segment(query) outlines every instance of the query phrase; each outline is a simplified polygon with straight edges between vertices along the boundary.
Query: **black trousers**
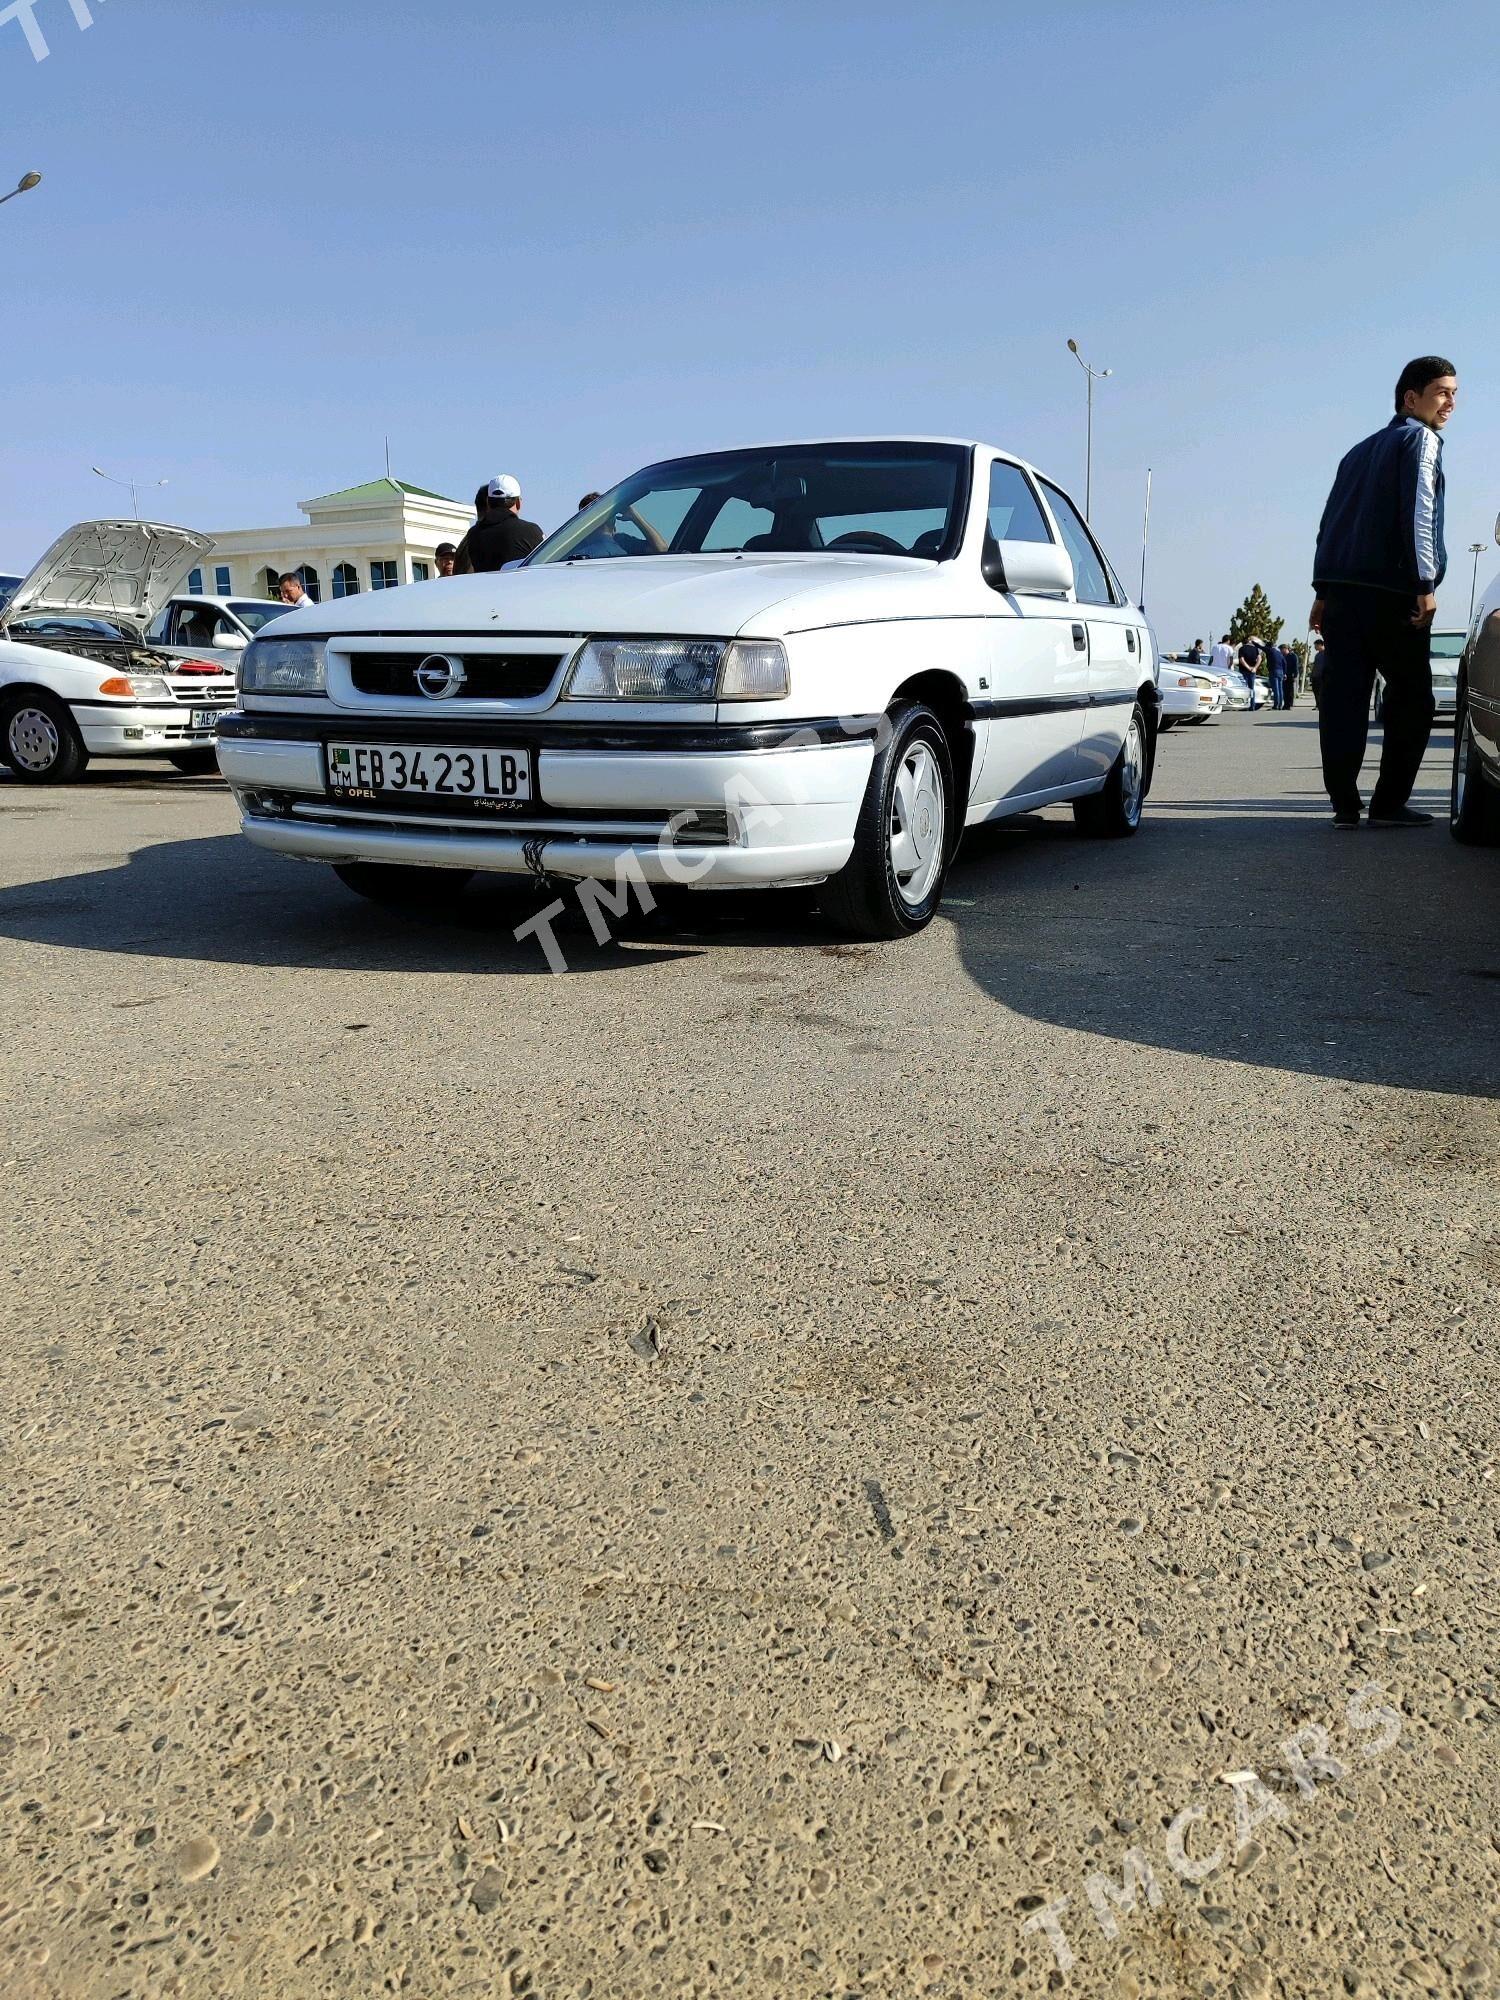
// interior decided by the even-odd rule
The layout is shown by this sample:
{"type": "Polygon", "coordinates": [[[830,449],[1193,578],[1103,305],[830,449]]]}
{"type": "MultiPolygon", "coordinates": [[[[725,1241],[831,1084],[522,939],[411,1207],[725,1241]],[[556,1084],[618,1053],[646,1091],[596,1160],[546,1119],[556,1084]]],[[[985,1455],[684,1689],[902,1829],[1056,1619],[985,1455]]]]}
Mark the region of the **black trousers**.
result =
{"type": "Polygon", "coordinates": [[[1409,800],[1429,738],[1434,714],[1428,629],[1411,625],[1414,599],[1393,592],[1345,587],[1324,592],[1323,636],[1326,640],[1319,703],[1319,725],[1324,782],[1335,808],[1359,809],[1359,777],[1365,757],[1375,672],[1384,677],[1383,724],[1384,738],[1379,775],[1370,803],[1372,811],[1396,809],[1409,800]]]}

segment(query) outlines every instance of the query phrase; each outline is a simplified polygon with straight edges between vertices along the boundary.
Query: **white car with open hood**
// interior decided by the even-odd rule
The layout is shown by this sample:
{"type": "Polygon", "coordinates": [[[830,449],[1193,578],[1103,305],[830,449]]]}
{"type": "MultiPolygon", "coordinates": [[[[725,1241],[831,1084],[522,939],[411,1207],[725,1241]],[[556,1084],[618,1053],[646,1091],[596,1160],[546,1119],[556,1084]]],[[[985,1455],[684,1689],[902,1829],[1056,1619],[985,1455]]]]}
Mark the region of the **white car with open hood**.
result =
{"type": "Polygon", "coordinates": [[[656,464],[626,479],[544,542],[522,566],[299,609],[255,639],[241,659],[239,709],[221,722],[217,751],[251,841],[270,850],[332,863],[349,885],[379,900],[428,902],[446,870],[730,888],[818,883],[828,918],[855,935],[899,937],[929,922],[963,827],[1066,800],[1088,833],[1133,833],[1150,783],[1158,718],[1154,638],[1064,491],[1020,461],[974,442],[880,438],[731,450],[656,464]]]}
{"type": "Polygon", "coordinates": [[[209,658],[147,640],[147,629],[189,569],[212,545],[208,538],[178,527],[129,520],[79,523],[59,539],[0,609],[0,759],[23,783],[60,783],[79,777],[92,755],[165,757],[184,771],[213,771],[214,726],[234,699],[234,655],[209,658]]]}

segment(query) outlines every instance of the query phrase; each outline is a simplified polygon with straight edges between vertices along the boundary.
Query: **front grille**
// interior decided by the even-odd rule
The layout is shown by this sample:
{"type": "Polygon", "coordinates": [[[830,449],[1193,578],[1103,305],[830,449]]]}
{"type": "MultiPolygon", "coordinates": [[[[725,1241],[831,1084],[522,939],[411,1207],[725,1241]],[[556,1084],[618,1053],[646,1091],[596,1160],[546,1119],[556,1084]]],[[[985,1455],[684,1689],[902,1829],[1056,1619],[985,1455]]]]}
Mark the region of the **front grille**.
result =
{"type": "Polygon", "coordinates": [[[172,698],[185,704],[197,706],[229,706],[234,701],[235,689],[233,681],[218,681],[205,677],[195,681],[174,680],[169,685],[172,698]]]}
{"type": "MultiPolygon", "coordinates": [[[[461,658],[467,680],[451,699],[523,700],[536,698],[546,691],[564,660],[561,654],[454,653],[450,657],[461,658]]],[[[432,651],[417,653],[360,652],[349,655],[351,679],[355,690],[372,696],[426,698],[416,680],[417,669],[432,651]]]]}

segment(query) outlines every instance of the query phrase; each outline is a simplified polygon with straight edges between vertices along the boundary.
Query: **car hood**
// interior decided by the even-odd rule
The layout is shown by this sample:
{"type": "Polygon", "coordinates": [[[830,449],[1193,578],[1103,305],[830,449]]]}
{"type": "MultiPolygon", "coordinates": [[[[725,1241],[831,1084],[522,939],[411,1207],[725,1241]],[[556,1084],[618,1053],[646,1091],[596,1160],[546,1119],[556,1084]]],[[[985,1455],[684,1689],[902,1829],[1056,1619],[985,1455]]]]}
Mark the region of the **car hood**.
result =
{"type": "Polygon", "coordinates": [[[626,632],[729,637],[750,629],[761,637],[832,624],[914,614],[941,593],[949,568],[924,560],[859,554],[753,555],[629,557],[536,566],[430,581],[299,610],[276,622],[275,637],[293,637],[300,631],[354,636],[363,633],[475,634],[484,631],[585,633],[626,632]]]}
{"type": "Polygon", "coordinates": [[[4,608],[5,620],[46,611],[113,617],[143,629],[163,607],[194,563],[213,546],[210,538],[180,527],[132,521],[89,521],[68,529],[19,585],[4,608]]]}

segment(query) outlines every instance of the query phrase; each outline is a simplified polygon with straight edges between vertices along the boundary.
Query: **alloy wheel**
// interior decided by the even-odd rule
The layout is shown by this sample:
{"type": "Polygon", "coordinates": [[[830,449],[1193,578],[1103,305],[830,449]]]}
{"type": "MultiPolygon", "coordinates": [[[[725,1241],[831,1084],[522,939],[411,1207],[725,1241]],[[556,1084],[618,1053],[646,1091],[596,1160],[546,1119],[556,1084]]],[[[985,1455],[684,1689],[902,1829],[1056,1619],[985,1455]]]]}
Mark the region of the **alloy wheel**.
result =
{"type": "Polygon", "coordinates": [[[1122,815],[1132,827],[1139,821],[1142,809],[1145,755],[1145,745],[1138,718],[1133,717],[1126,736],[1121,755],[1120,784],[1122,815]]]}
{"type": "Polygon", "coordinates": [[[942,867],[946,829],[944,783],[941,767],[932,746],[920,737],[907,747],[897,772],[891,798],[888,850],[892,874],[903,902],[914,910],[927,899],[942,867]]]}

